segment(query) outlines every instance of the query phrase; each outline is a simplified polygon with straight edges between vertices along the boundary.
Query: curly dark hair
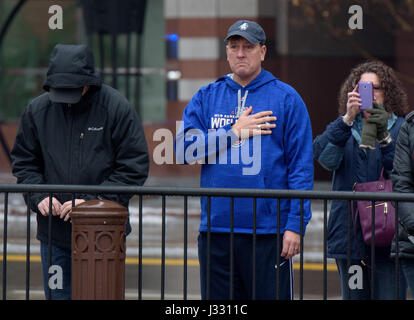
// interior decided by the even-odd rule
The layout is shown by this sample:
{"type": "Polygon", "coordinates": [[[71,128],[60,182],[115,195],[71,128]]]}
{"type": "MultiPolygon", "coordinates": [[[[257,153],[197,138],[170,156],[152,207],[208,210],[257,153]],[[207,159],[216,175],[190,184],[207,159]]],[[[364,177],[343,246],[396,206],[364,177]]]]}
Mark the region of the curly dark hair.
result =
{"type": "Polygon", "coordinates": [[[382,62],[378,60],[371,60],[358,65],[352,69],[350,74],[341,87],[338,98],[339,106],[338,111],[340,115],[344,115],[348,109],[346,107],[348,98],[347,93],[352,91],[357,84],[363,73],[374,73],[379,77],[380,85],[384,91],[384,105],[388,111],[391,111],[398,116],[405,116],[410,110],[410,109],[406,92],[402,84],[396,75],[393,69],[382,62]]]}

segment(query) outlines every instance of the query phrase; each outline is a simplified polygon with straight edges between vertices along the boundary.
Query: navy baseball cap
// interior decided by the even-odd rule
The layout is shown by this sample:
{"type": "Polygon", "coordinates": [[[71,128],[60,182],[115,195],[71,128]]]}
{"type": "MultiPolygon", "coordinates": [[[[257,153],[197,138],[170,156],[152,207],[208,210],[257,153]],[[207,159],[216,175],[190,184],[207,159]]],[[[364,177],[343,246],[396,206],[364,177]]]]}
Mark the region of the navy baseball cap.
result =
{"type": "Polygon", "coordinates": [[[247,40],[251,43],[255,45],[259,43],[263,45],[266,40],[266,36],[264,31],[262,27],[257,23],[253,21],[245,20],[240,20],[231,25],[227,32],[227,35],[225,39],[226,43],[230,37],[235,36],[241,36],[247,40]]]}
{"type": "Polygon", "coordinates": [[[77,88],[55,88],[51,87],[49,93],[49,97],[52,102],[75,104],[79,102],[81,98],[83,90],[83,87],[77,88]]]}

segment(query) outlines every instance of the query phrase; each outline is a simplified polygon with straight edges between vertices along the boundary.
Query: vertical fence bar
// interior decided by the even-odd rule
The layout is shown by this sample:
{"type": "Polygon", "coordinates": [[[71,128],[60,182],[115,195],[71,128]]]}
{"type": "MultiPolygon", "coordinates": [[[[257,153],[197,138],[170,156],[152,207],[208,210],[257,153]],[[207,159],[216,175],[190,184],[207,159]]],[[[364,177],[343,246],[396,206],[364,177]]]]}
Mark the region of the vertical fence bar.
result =
{"type": "Polygon", "coordinates": [[[117,54],[118,53],[117,51],[118,43],[117,34],[115,30],[114,33],[112,35],[112,85],[116,90],[118,87],[118,78],[117,71],[118,73],[117,54]]]}
{"type": "MultiPolygon", "coordinates": [[[[349,282],[350,275],[348,271],[349,271],[350,266],[351,262],[351,231],[352,225],[356,222],[352,221],[353,203],[351,200],[348,200],[348,209],[347,230],[347,270],[346,275],[347,279],[346,283],[348,284],[349,282]]],[[[350,289],[349,285],[345,288],[342,288],[342,290],[345,290],[346,301],[350,299],[350,289]]]]}
{"type": "Polygon", "coordinates": [[[142,118],[142,112],[140,104],[140,96],[141,96],[140,92],[140,88],[141,64],[141,36],[137,31],[136,36],[136,48],[135,55],[136,59],[135,63],[136,67],[135,84],[135,89],[134,87],[135,93],[134,97],[135,99],[135,104],[136,110],[139,116],[142,118]]]}
{"type": "Polygon", "coordinates": [[[166,243],[165,245],[166,237],[166,220],[166,202],[165,195],[162,195],[162,242],[161,263],[161,300],[164,300],[165,292],[165,255],[166,243]]]}
{"type": "Polygon", "coordinates": [[[304,281],[303,276],[304,278],[303,265],[303,252],[304,246],[303,242],[304,224],[304,199],[300,199],[300,300],[303,300],[303,285],[304,281]]]}
{"type": "Polygon", "coordinates": [[[208,196],[207,201],[207,260],[207,268],[206,273],[207,271],[206,278],[206,299],[210,301],[210,264],[211,244],[211,198],[212,197],[208,196]]]}
{"type": "Polygon", "coordinates": [[[188,247],[188,198],[186,194],[184,197],[184,251],[183,272],[183,300],[187,300],[187,261],[188,253],[187,255],[188,247]]]}
{"type": "Polygon", "coordinates": [[[138,216],[139,220],[138,233],[138,245],[139,249],[138,256],[138,299],[142,301],[142,249],[143,245],[142,244],[143,237],[142,233],[143,229],[142,227],[143,217],[143,198],[141,193],[139,196],[139,209],[138,216]]]}
{"type": "Polygon", "coordinates": [[[230,280],[229,278],[230,283],[229,288],[230,288],[229,299],[233,301],[234,293],[234,286],[233,288],[234,280],[234,197],[230,197],[230,280]]]}
{"type": "Polygon", "coordinates": [[[87,33],[87,46],[92,49],[93,47],[94,49],[94,41],[93,36],[89,33],[87,33]]]}
{"type": "Polygon", "coordinates": [[[323,300],[327,300],[327,199],[324,199],[323,210],[323,300]]]}
{"type": "Polygon", "coordinates": [[[4,215],[3,236],[3,277],[2,282],[3,296],[3,300],[7,300],[7,236],[8,236],[7,232],[8,226],[8,194],[9,193],[5,192],[4,199],[4,215]]]}
{"type": "Polygon", "coordinates": [[[281,235],[280,232],[280,198],[277,198],[277,255],[276,262],[277,266],[276,271],[276,281],[277,285],[276,292],[276,300],[280,300],[280,248],[281,235]]]}
{"type": "Polygon", "coordinates": [[[398,239],[399,231],[398,207],[399,203],[397,200],[395,203],[395,292],[394,299],[399,301],[400,297],[399,293],[400,279],[400,275],[399,254],[399,243],[398,239]]]}
{"type": "MultiPolygon", "coordinates": [[[[130,69],[131,43],[131,32],[129,32],[130,29],[129,26],[128,26],[128,30],[127,35],[126,33],[127,38],[126,43],[126,80],[126,97],[129,102],[130,100],[130,69]]],[[[128,18],[128,25],[129,25],[130,24],[130,20],[128,18]]]]}
{"type": "MultiPolygon", "coordinates": [[[[47,262],[48,268],[48,273],[50,269],[50,268],[52,264],[52,217],[53,217],[52,213],[53,205],[52,198],[52,194],[49,194],[49,206],[48,225],[48,264],[47,262]]],[[[51,290],[49,285],[47,285],[47,299],[51,301],[51,290]]],[[[49,275],[48,278],[49,280],[49,275]]]]}
{"type": "Polygon", "coordinates": [[[30,236],[31,232],[30,227],[31,223],[30,222],[30,212],[31,214],[30,205],[30,201],[31,195],[29,192],[27,195],[27,211],[26,232],[26,297],[25,295],[26,300],[29,300],[30,292],[30,236]]]}
{"type": "Polygon", "coordinates": [[[255,196],[253,199],[253,248],[252,257],[253,255],[252,264],[253,262],[252,271],[252,300],[255,300],[256,296],[256,239],[256,226],[257,211],[256,213],[257,207],[257,199],[255,196]]]}
{"type": "Polygon", "coordinates": [[[100,71],[102,75],[103,80],[104,80],[105,74],[104,75],[105,61],[105,56],[104,39],[104,35],[102,31],[99,31],[98,36],[99,55],[100,57],[100,71]]]}
{"type": "Polygon", "coordinates": [[[371,203],[372,208],[371,213],[371,272],[372,270],[371,277],[371,284],[370,282],[371,288],[371,300],[375,300],[375,275],[376,271],[375,260],[375,202],[373,199],[371,203]]]}

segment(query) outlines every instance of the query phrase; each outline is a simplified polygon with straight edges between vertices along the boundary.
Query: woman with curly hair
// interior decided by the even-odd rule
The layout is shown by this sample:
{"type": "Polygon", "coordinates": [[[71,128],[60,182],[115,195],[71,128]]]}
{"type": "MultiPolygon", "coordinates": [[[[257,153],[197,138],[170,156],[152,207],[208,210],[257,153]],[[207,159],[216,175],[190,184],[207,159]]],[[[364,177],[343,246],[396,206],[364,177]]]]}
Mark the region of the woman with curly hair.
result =
{"type": "MultiPolygon", "coordinates": [[[[327,126],[326,130],[313,141],[314,158],[327,170],[333,171],[332,190],[337,191],[352,191],[355,182],[360,183],[379,180],[383,168],[386,176],[390,176],[393,166],[395,143],[401,126],[404,121],[403,117],[409,110],[406,93],[392,68],[379,61],[369,61],[355,67],[342,85],[338,99],[339,105],[339,117],[327,126]],[[373,82],[373,108],[364,110],[372,115],[365,119],[360,111],[361,99],[358,90],[359,81],[373,82]],[[372,148],[366,148],[361,142],[363,122],[375,123],[377,141],[373,141],[372,148]]],[[[362,261],[371,261],[370,248],[364,242],[359,221],[354,226],[351,220],[350,245],[350,263],[348,267],[348,201],[336,200],[331,203],[327,234],[327,241],[328,257],[335,258],[341,280],[342,299],[371,299],[371,267],[362,261]],[[362,270],[362,283],[349,283],[349,277],[356,272],[352,270],[362,270]]],[[[390,258],[390,247],[375,247],[375,291],[373,295],[376,299],[393,299],[395,295],[395,269],[394,260],[390,258]]],[[[407,287],[403,277],[399,279],[399,299],[405,299],[407,287]]]]}

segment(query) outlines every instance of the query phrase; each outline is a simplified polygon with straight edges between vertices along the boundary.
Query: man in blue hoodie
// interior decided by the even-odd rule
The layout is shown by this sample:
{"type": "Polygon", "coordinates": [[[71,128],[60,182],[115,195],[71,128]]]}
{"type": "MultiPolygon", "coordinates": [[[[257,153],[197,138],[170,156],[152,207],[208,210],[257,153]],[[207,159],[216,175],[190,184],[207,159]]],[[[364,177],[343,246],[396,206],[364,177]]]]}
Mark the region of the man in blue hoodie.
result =
{"type": "MultiPolygon", "coordinates": [[[[277,79],[260,66],[266,56],[265,33],[258,23],[241,19],[231,26],[225,39],[227,57],[232,73],[221,77],[214,83],[200,89],[185,108],[181,125],[176,138],[176,156],[179,163],[188,164],[196,161],[203,164],[201,174],[201,187],[312,190],[313,186],[312,130],[306,106],[299,95],[293,88],[277,79]]],[[[201,199],[201,220],[199,240],[199,253],[202,299],[276,299],[292,299],[292,269],[291,258],[300,252],[301,207],[300,200],[280,199],[280,225],[277,226],[278,205],[276,199],[256,199],[256,223],[253,222],[253,199],[234,198],[234,222],[231,226],[231,207],[229,199],[212,197],[210,204],[206,198],[201,199]],[[253,275],[253,238],[255,242],[255,275],[253,275]],[[230,243],[233,250],[233,260],[230,259],[230,243]],[[280,283],[277,283],[277,268],[280,273],[280,283]],[[279,245],[277,234],[280,229],[279,245]],[[234,282],[230,286],[231,275],[234,282]],[[277,295],[277,286],[281,289],[277,295]],[[256,237],[252,236],[255,228],[256,237]]],[[[306,200],[303,206],[303,231],[311,218],[310,201],[306,200]]]]}

